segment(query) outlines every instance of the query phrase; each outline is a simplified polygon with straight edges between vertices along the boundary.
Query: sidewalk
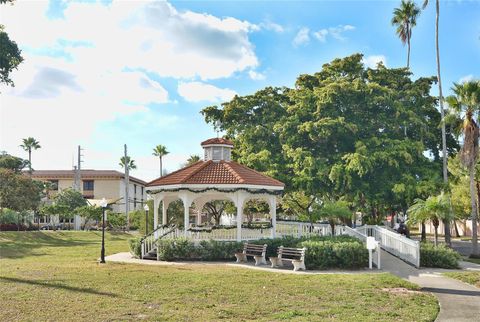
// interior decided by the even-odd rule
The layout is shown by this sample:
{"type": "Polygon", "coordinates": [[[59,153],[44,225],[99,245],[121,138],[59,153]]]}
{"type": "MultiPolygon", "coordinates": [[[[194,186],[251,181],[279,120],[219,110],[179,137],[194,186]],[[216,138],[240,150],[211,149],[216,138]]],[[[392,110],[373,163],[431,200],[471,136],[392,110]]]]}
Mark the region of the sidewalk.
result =
{"type": "MultiPolygon", "coordinates": [[[[396,275],[420,286],[424,291],[433,293],[438,299],[440,304],[440,311],[436,321],[439,322],[450,321],[459,322],[466,321],[471,322],[480,320],[480,289],[462,282],[442,275],[442,273],[452,271],[458,272],[460,270],[432,269],[417,269],[407,264],[389,253],[382,251],[382,269],[396,275]]],[[[460,265],[468,270],[480,270],[480,265],[466,262],[462,262],[460,265]]]]}

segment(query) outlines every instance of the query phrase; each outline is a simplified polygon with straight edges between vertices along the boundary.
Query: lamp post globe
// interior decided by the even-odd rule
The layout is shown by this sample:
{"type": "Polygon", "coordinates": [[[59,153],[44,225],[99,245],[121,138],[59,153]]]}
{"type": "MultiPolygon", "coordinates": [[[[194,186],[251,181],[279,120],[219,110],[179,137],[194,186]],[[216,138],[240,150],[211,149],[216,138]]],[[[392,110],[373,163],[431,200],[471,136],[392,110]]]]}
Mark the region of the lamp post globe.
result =
{"type": "Polygon", "coordinates": [[[149,234],[148,233],[148,213],[149,209],[148,204],[146,204],[144,205],[145,215],[145,235],[149,234]]]}
{"type": "Polygon", "coordinates": [[[101,254],[100,263],[105,263],[105,211],[108,205],[108,204],[105,198],[102,198],[100,205],[102,208],[102,237],[101,254]]]}

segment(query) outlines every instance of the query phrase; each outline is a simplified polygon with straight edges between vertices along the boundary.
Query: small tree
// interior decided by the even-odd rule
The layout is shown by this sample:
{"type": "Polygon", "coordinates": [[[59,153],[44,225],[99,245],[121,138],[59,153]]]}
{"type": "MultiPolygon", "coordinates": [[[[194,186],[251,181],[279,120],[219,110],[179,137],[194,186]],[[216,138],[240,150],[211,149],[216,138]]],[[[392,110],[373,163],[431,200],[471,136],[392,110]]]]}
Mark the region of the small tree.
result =
{"type": "Polygon", "coordinates": [[[337,201],[333,202],[327,201],[320,207],[315,211],[318,211],[320,217],[325,219],[329,222],[332,231],[332,235],[335,235],[335,225],[339,223],[343,223],[347,219],[352,218],[352,213],[348,206],[348,203],[345,201],[337,201]]]}
{"type": "Polygon", "coordinates": [[[318,211],[314,211],[314,207],[317,201],[317,197],[308,195],[303,191],[295,191],[285,195],[282,200],[282,205],[285,212],[292,214],[300,220],[310,222],[312,230],[314,222],[320,219],[320,214],[318,211]]]}
{"type": "Polygon", "coordinates": [[[99,221],[102,219],[103,209],[100,207],[89,205],[85,205],[87,206],[83,206],[76,209],[77,214],[83,217],[84,221],[82,226],[81,228],[82,230],[87,228],[91,221],[99,221]]]}
{"type": "Polygon", "coordinates": [[[214,220],[214,225],[218,226],[220,224],[220,220],[222,216],[227,210],[232,209],[233,205],[234,204],[230,201],[224,200],[216,200],[208,202],[207,202],[204,207],[205,211],[206,210],[209,217],[214,220]]]}
{"type": "Polygon", "coordinates": [[[68,220],[72,219],[76,213],[78,215],[78,209],[82,207],[87,206],[87,201],[83,197],[81,193],[75,190],[71,189],[65,189],[56,195],[52,204],[44,206],[42,209],[42,213],[59,217],[59,219],[68,220]]]}
{"type": "Polygon", "coordinates": [[[442,192],[439,196],[431,196],[425,200],[421,199],[416,199],[413,205],[408,209],[409,217],[410,221],[415,224],[423,221],[430,220],[434,226],[434,243],[436,247],[438,244],[438,227],[441,220],[451,220],[451,209],[452,207],[449,195],[442,192]]]}

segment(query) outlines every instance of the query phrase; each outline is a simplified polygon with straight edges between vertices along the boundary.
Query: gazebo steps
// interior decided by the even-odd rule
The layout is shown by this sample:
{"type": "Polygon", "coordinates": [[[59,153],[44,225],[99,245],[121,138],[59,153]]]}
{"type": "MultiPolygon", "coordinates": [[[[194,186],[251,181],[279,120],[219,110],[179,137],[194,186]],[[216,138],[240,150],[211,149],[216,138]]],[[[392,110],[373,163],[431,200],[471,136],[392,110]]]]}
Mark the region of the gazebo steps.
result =
{"type": "Polygon", "coordinates": [[[156,249],[154,249],[152,250],[143,256],[143,259],[148,260],[157,260],[157,256],[156,249]]]}

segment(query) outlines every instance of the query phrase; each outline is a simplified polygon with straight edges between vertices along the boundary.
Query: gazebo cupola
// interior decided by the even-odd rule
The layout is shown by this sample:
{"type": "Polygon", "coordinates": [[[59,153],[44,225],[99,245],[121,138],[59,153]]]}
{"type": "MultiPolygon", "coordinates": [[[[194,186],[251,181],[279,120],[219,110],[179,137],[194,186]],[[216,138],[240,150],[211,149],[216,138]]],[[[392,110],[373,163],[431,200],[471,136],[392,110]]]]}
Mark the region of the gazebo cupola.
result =
{"type": "Polygon", "coordinates": [[[231,151],[233,147],[233,143],[227,139],[221,138],[213,138],[200,143],[204,150],[204,161],[209,161],[211,160],[215,162],[224,161],[231,161],[231,151]]]}

